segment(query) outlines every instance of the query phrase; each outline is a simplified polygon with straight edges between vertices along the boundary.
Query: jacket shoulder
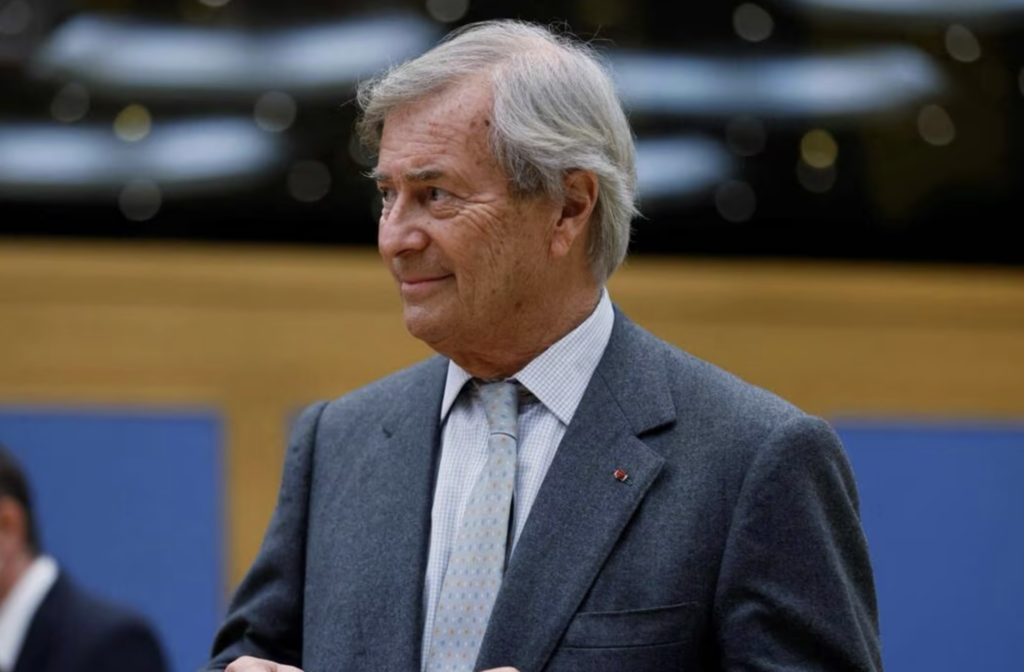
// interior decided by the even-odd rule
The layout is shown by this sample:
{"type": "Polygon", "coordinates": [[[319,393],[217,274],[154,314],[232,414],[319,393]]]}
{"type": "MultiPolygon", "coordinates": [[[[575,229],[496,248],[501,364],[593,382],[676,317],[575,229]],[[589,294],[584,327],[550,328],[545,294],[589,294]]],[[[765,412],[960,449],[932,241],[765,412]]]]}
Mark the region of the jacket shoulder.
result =
{"type": "Polygon", "coordinates": [[[105,633],[136,630],[150,631],[150,626],[144,617],[134,609],[95,594],[78,586],[62,575],[55,586],[55,591],[59,590],[57,606],[62,608],[69,620],[74,620],[77,627],[89,632],[95,637],[105,633]]]}
{"type": "Polygon", "coordinates": [[[162,647],[156,632],[147,619],[135,610],[81,588],[62,572],[39,607],[26,635],[22,655],[31,661],[49,661],[59,669],[89,669],[93,663],[140,663],[157,672],[165,669],[162,647]]]}
{"type": "Polygon", "coordinates": [[[337,429],[355,422],[364,427],[375,426],[396,415],[396,406],[409,400],[440,399],[444,386],[448,360],[440,356],[433,356],[423,361],[379,379],[336,398],[318,402],[306,408],[304,414],[312,416],[310,426],[328,427],[337,429]]]}
{"type": "Polygon", "coordinates": [[[625,337],[634,340],[636,347],[649,353],[652,375],[662,375],[676,411],[678,425],[700,436],[714,437],[716,445],[729,446],[742,452],[759,444],[784,427],[796,427],[826,424],[789,401],[768,390],[659,338],[636,324],[627,321],[625,337]]]}

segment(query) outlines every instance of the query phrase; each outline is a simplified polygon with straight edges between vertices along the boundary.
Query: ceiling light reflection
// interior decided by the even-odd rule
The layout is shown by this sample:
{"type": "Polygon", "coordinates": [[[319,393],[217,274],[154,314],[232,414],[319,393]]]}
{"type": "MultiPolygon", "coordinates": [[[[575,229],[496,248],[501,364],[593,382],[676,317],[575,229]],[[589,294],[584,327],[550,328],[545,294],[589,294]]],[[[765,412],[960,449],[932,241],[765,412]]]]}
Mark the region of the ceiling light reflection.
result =
{"type": "Polygon", "coordinates": [[[375,18],[354,19],[343,23],[284,29],[271,32],[251,32],[224,28],[155,24],[89,15],[78,15],[59,27],[32,57],[30,72],[38,78],[79,80],[96,94],[144,99],[175,98],[185,95],[214,99],[251,98],[274,89],[305,97],[331,96],[386,67],[420,53],[434,44],[439,36],[435,24],[421,17],[397,15],[375,18]]]}
{"type": "Polygon", "coordinates": [[[92,125],[0,124],[0,194],[15,198],[108,197],[113,189],[134,181],[149,181],[157,184],[165,196],[185,196],[217,192],[244,185],[270,171],[284,160],[287,153],[278,136],[264,133],[246,119],[211,119],[185,122],[170,122],[155,126],[145,142],[128,144],[120,141],[106,126],[92,125]]]}
{"type": "Polygon", "coordinates": [[[788,0],[812,10],[879,18],[943,20],[986,20],[1024,13],[1024,0],[788,0]]]}
{"type": "Polygon", "coordinates": [[[639,140],[636,145],[636,164],[639,195],[643,203],[654,200],[686,198],[696,196],[709,191],[733,175],[735,164],[727,149],[720,143],[704,137],[677,137],[675,138],[647,139],[639,140]]]}
{"type": "Polygon", "coordinates": [[[761,56],[751,58],[686,55],[653,55],[634,52],[612,55],[611,59],[621,95],[627,107],[635,112],[652,114],[727,117],[746,115],[789,118],[824,117],[840,118],[894,111],[937,95],[945,88],[945,79],[937,65],[924,53],[910,47],[890,47],[827,55],[761,56]]]}

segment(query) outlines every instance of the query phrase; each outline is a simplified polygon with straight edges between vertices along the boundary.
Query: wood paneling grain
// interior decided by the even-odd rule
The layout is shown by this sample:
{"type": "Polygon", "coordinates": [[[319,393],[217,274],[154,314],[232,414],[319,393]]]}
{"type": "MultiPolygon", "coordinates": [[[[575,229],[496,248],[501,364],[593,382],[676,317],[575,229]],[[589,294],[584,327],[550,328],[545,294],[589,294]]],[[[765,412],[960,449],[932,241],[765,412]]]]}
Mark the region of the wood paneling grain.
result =
{"type": "MultiPolygon", "coordinates": [[[[175,245],[61,244],[31,242],[0,243],[0,402],[217,406],[226,417],[230,586],[240,578],[256,553],[275,500],[288,418],[308,401],[339,395],[431,354],[405,332],[394,286],[374,252],[363,250],[307,250],[175,245]]],[[[1024,418],[1024,273],[1004,270],[781,263],[701,262],[689,260],[644,258],[631,261],[611,282],[612,299],[635,320],[671,342],[830,418],[845,415],[987,418],[1024,418]]]]}

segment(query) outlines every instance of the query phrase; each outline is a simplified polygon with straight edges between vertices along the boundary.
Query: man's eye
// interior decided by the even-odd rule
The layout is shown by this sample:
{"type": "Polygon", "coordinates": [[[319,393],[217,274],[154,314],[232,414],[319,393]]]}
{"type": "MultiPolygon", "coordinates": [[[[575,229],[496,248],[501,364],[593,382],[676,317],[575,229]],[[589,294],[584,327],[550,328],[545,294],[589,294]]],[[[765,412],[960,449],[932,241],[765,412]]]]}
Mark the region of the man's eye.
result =
{"type": "Polygon", "coordinates": [[[435,187],[431,187],[429,191],[429,199],[432,201],[439,201],[447,198],[448,194],[445,190],[435,187]]]}
{"type": "Polygon", "coordinates": [[[385,187],[379,187],[378,189],[381,197],[384,203],[389,203],[394,199],[395,193],[393,189],[385,187]]]}

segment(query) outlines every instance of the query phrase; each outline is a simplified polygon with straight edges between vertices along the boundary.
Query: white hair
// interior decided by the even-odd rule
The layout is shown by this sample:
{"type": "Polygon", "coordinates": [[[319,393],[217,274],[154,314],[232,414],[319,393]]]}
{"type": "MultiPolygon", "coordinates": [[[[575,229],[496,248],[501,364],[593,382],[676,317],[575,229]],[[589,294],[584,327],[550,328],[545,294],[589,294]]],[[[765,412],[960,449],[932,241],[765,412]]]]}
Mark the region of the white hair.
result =
{"type": "Polygon", "coordinates": [[[593,275],[603,283],[624,260],[629,243],[631,219],[637,214],[635,152],[632,132],[608,71],[592,47],[535,25],[509,19],[472,24],[453,31],[434,49],[358,86],[358,101],[363,112],[357,127],[363,144],[374,153],[378,152],[385,119],[392,111],[475,76],[489,75],[493,96],[490,150],[508,178],[514,196],[544,195],[559,203],[564,201],[564,176],[575,169],[594,172],[600,185],[590,233],[588,256],[593,275]]]}

